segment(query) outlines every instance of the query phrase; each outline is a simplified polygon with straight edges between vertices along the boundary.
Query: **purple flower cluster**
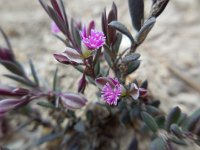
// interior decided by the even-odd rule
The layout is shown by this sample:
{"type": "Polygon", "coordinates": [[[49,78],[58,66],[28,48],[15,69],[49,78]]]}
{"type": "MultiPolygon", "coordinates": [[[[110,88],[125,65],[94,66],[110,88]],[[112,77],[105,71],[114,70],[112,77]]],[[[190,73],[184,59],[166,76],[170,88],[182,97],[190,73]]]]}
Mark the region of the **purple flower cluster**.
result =
{"type": "Polygon", "coordinates": [[[108,103],[110,105],[117,105],[117,103],[121,94],[121,88],[119,83],[117,79],[115,79],[116,84],[114,85],[116,86],[112,87],[114,86],[108,83],[106,83],[102,89],[102,97],[106,103],[108,103]]]}
{"type": "Polygon", "coordinates": [[[82,41],[89,50],[94,50],[98,49],[104,45],[105,44],[105,40],[106,38],[103,33],[104,32],[97,31],[93,29],[91,29],[89,36],[87,33],[86,27],[84,27],[81,33],[80,33],[82,41]]]}
{"type": "Polygon", "coordinates": [[[120,95],[121,97],[122,90],[121,86],[117,78],[114,79],[110,77],[101,77],[96,79],[96,85],[100,88],[101,88],[102,91],[101,92],[102,96],[101,96],[104,101],[110,105],[117,105],[120,95]]]}

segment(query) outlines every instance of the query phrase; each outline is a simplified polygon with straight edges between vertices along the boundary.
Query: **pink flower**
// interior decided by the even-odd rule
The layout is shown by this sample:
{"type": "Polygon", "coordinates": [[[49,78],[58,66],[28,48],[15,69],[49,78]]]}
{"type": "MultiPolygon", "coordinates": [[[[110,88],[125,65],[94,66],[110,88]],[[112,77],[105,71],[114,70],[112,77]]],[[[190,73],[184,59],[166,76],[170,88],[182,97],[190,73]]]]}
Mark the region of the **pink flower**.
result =
{"type": "Polygon", "coordinates": [[[88,29],[91,30],[87,32],[86,27],[84,27],[80,34],[82,41],[86,47],[90,50],[94,50],[98,49],[104,45],[105,43],[105,38],[106,38],[103,33],[104,32],[101,32],[97,31],[93,28],[88,29]]]}
{"type": "Polygon", "coordinates": [[[55,34],[59,32],[60,32],[60,30],[56,24],[54,23],[56,22],[52,22],[51,25],[51,32],[55,34]]]}
{"type": "Polygon", "coordinates": [[[138,87],[135,83],[132,83],[130,87],[130,96],[135,100],[136,100],[140,97],[143,97],[147,96],[147,90],[143,88],[138,87]]]}
{"type": "Polygon", "coordinates": [[[99,87],[103,90],[101,92],[102,96],[101,96],[104,101],[110,105],[117,105],[119,98],[122,92],[121,86],[117,78],[114,79],[109,77],[108,78],[104,77],[99,77],[101,78],[96,79],[96,83],[98,87],[99,87]]]}

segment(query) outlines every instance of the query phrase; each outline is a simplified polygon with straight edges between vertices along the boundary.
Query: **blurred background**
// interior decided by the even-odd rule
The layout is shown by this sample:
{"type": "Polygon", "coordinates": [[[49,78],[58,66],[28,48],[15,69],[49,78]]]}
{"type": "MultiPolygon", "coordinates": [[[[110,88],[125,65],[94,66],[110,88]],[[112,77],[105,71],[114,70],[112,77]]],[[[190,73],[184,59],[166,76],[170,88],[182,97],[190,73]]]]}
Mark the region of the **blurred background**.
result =
{"type": "MultiPolygon", "coordinates": [[[[190,111],[200,107],[200,17],[199,13],[200,5],[200,0],[171,0],[162,15],[157,20],[157,22],[146,40],[142,46],[138,48],[138,53],[142,54],[141,61],[142,59],[141,67],[133,74],[128,78],[131,80],[136,78],[140,80],[145,80],[146,78],[149,82],[149,90],[154,97],[162,101],[161,107],[165,112],[176,105],[180,106],[184,112],[190,112],[190,111]]],[[[50,76],[58,65],[62,73],[67,76],[62,85],[68,90],[75,90],[77,81],[80,76],[72,67],[64,66],[55,61],[52,55],[55,52],[60,52],[64,50],[64,44],[63,44],[51,34],[50,26],[51,21],[37,0],[18,0],[16,1],[0,0],[0,25],[7,34],[11,42],[17,58],[28,68],[28,57],[33,60],[40,75],[40,77],[44,79],[44,83],[52,81],[52,77],[50,76]]],[[[95,20],[97,23],[97,28],[100,28],[101,13],[105,7],[109,10],[112,4],[113,0],[64,0],[69,17],[73,17],[87,25],[90,20],[95,20]]],[[[133,34],[137,33],[132,28],[129,14],[127,1],[117,0],[114,1],[118,7],[119,21],[126,25],[132,32],[133,34]]],[[[6,70],[0,65],[0,84],[12,83],[1,76],[6,70]]],[[[128,47],[130,42],[125,37],[121,49],[128,47]]],[[[150,0],[146,0],[146,16],[148,16],[148,11],[150,8],[150,0]]],[[[0,45],[4,44],[3,38],[0,37],[0,45]]],[[[94,96],[93,92],[89,92],[87,96],[94,96]]]]}

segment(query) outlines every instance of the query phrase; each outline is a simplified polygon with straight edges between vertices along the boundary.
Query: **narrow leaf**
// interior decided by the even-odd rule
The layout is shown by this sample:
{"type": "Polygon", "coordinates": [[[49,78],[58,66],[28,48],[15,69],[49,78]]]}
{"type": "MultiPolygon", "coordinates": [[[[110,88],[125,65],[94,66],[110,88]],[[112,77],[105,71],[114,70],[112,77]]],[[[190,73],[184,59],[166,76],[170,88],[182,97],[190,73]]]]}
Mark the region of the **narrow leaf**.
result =
{"type": "Polygon", "coordinates": [[[69,30],[68,19],[65,9],[64,5],[63,0],[59,0],[60,8],[62,12],[62,14],[64,17],[65,25],[67,30],[69,30]]]}
{"type": "Polygon", "coordinates": [[[7,36],[1,27],[0,26],[0,31],[7,45],[9,50],[13,53],[11,44],[7,36]]]}
{"type": "Polygon", "coordinates": [[[156,21],[156,18],[154,17],[152,17],[148,19],[144,24],[136,36],[136,40],[137,44],[141,44],[146,38],[149,32],[150,32],[154,25],[156,21]]]}
{"type": "Polygon", "coordinates": [[[57,91],[57,86],[58,82],[57,84],[58,80],[58,69],[57,67],[54,73],[53,82],[53,91],[57,91]]]}
{"type": "Polygon", "coordinates": [[[38,78],[34,65],[30,59],[29,62],[30,66],[32,74],[32,75],[37,86],[38,84],[39,86],[39,82],[38,78]]]}
{"type": "Polygon", "coordinates": [[[152,16],[158,17],[163,11],[167,5],[169,1],[170,0],[157,0],[155,1],[154,1],[152,5],[151,12],[150,11],[151,15],[152,16]]]}
{"type": "Polygon", "coordinates": [[[37,104],[43,107],[50,108],[51,109],[55,109],[55,106],[52,104],[48,102],[44,102],[40,101],[42,102],[37,102],[37,104]]]}
{"type": "Polygon", "coordinates": [[[14,75],[10,75],[6,74],[4,76],[11,79],[16,81],[27,86],[34,87],[36,87],[36,85],[30,81],[22,77],[14,75]]]}
{"type": "Polygon", "coordinates": [[[134,40],[131,34],[127,28],[126,27],[126,26],[121,23],[117,21],[113,21],[109,23],[109,27],[110,26],[114,28],[119,31],[125,35],[130,39],[133,44],[134,40]]]}
{"type": "Polygon", "coordinates": [[[0,60],[0,63],[5,67],[11,72],[15,74],[20,76],[24,76],[25,73],[24,72],[21,67],[20,67],[16,64],[12,62],[4,60],[0,60]]]}
{"type": "Polygon", "coordinates": [[[143,0],[130,0],[128,1],[129,3],[129,11],[131,16],[133,27],[138,31],[139,31],[143,23],[144,17],[144,4],[143,0]]]}

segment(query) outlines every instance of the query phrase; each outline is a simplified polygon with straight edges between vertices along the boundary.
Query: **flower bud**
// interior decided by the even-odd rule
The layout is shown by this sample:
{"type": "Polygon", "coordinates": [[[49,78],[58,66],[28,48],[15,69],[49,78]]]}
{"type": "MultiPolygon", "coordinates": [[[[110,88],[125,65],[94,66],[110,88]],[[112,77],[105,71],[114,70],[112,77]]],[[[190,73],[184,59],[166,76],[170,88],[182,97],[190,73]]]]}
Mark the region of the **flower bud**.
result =
{"type": "Polygon", "coordinates": [[[83,95],[79,93],[78,94],[72,93],[63,93],[60,95],[61,101],[63,105],[66,109],[73,109],[71,110],[75,109],[79,109],[86,105],[87,100],[84,95],[83,95]]]}
{"type": "Polygon", "coordinates": [[[14,62],[15,60],[14,56],[11,50],[10,50],[6,48],[0,48],[0,61],[9,61],[14,62]]]}
{"type": "Polygon", "coordinates": [[[26,96],[23,97],[19,99],[6,99],[0,100],[0,118],[4,116],[5,113],[14,109],[17,107],[21,106],[27,103],[25,102],[28,102],[29,98],[26,96]]]}

